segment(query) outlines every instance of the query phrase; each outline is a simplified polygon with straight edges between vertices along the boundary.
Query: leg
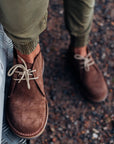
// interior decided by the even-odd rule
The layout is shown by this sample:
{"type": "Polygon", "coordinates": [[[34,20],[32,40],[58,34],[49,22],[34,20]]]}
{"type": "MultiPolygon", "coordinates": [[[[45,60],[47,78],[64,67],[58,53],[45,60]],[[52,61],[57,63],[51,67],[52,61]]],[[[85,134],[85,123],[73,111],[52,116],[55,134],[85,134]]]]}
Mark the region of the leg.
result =
{"type": "Polygon", "coordinates": [[[48,0],[35,0],[31,1],[23,0],[17,1],[19,0],[1,0],[0,3],[0,16],[1,22],[7,34],[12,40],[14,44],[16,49],[18,49],[21,53],[26,54],[30,54],[36,47],[39,41],[39,35],[46,27],[47,18],[47,14],[48,0]]]}
{"type": "Polygon", "coordinates": [[[75,52],[80,52],[81,55],[85,56],[86,54],[86,47],[88,43],[89,31],[90,33],[91,27],[93,16],[94,6],[95,0],[64,0],[65,16],[65,20],[66,26],[71,36],[71,44],[74,49],[75,52]]]}
{"type": "Polygon", "coordinates": [[[74,69],[75,73],[75,75],[78,79],[83,89],[82,92],[84,92],[83,95],[90,100],[96,102],[100,102],[106,99],[108,91],[107,88],[104,78],[98,67],[95,63],[91,55],[92,54],[88,52],[87,48],[89,33],[91,29],[91,27],[93,16],[94,6],[95,0],[64,0],[65,14],[65,20],[67,28],[71,36],[71,43],[70,48],[68,52],[68,55],[70,62],[72,65],[74,69]]]}
{"type": "Polygon", "coordinates": [[[21,137],[26,138],[32,138],[41,135],[45,128],[47,122],[48,114],[48,106],[46,96],[44,91],[43,78],[43,67],[44,63],[42,55],[40,50],[40,46],[38,45],[39,39],[39,35],[46,27],[47,14],[48,0],[0,0],[1,21],[7,34],[12,40],[14,44],[15,49],[14,50],[14,66],[8,71],[8,75],[13,77],[12,78],[10,90],[10,94],[7,101],[7,120],[10,127],[14,133],[21,137]]]}

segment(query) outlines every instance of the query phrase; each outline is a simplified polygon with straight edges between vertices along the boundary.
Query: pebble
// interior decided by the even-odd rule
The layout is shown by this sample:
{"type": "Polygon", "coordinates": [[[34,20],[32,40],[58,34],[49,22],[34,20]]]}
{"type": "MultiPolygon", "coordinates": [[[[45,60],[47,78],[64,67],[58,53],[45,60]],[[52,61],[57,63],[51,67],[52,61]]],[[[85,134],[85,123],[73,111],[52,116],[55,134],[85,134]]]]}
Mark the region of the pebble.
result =
{"type": "Polygon", "coordinates": [[[63,14],[63,10],[60,10],[59,13],[62,14],[63,14]]]}
{"type": "Polygon", "coordinates": [[[66,114],[66,118],[69,118],[68,114],[67,116],[66,114]]]}
{"type": "Polygon", "coordinates": [[[55,128],[51,126],[50,128],[52,132],[55,132],[55,128]]]}
{"type": "Polygon", "coordinates": [[[86,134],[89,134],[91,132],[88,130],[87,129],[86,134]]]}
{"type": "Polygon", "coordinates": [[[68,125],[68,129],[71,129],[71,125],[69,123],[68,125]]]}
{"type": "Polygon", "coordinates": [[[109,87],[110,83],[110,80],[107,80],[107,84],[109,87]]]}
{"type": "Polygon", "coordinates": [[[96,47],[98,45],[96,41],[94,44],[96,47]]]}
{"type": "Polygon", "coordinates": [[[51,140],[54,142],[56,142],[56,137],[55,137],[51,140]]]}
{"type": "Polygon", "coordinates": [[[106,55],[104,52],[102,55],[102,59],[105,59],[106,55]]]}
{"type": "Polygon", "coordinates": [[[110,144],[114,144],[114,140],[112,140],[111,139],[110,144]]]}
{"type": "Polygon", "coordinates": [[[93,112],[95,109],[95,107],[90,108],[92,109],[93,112]]]}
{"type": "Polygon", "coordinates": [[[74,125],[77,125],[79,123],[76,121],[75,120],[74,125]]]}
{"type": "Polygon", "coordinates": [[[92,138],[93,139],[97,139],[98,137],[99,136],[95,133],[93,133],[92,138]]]}
{"type": "Polygon", "coordinates": [[[93,132],[95,132],[97,134],[100,132],[94,128],[93,127],[93,132]]]}
{"type": "Polygon", "coordinates": [[[104,76],[107,76],[107,72],[104,72],[104,76]]]}
{"type": "Polygon", "coordinates": [[[105,127],[104,126],[103,130],[107,130],[109,128],[105,127]]]}
{"type": "Polygon", "coordinates": [[[50,137],[52,140],[54,136],[52,135],[50,135],[50,137]]]}
{"type": "Polygon", "coordinates": [[[59,132],[60,131],[64,130],[62,128],[58,128],[59,132]]]}

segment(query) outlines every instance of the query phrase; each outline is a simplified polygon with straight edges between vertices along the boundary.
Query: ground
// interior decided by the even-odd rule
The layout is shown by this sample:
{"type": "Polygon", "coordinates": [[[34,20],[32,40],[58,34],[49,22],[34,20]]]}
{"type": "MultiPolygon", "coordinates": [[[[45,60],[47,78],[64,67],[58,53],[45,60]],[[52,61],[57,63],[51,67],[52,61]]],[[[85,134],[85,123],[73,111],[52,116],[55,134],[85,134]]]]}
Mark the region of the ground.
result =
{"type": "Polygon", "coordinates": [[[114,136],[114,117],[113,113],[114,107],[113,95],[114,89],[114,72],[113,74],[114,66],[114,43],[113,43],[114,9],[111,8],[114,7],[113,0],[96,0],[95,13],[93,19],[92,32],[91,30],[90,36],[89,49],[93,52],[93,56],[96,62],[103,73],[108,86],[109,93],[106,101],[98,104],[96,103],[92,103],[84,99],[80,92],[80,87],[74,78],[71,72],[71,69],[68,68],[66,60],[66,53],[68,49],[69,45],[69,35],[65,27],[63,13],[64,13],[62,0],[51,0],[50,3],[49,10],[48,23],[47,30],[40,36],[42,49],[45,60],[45,68],[44,77],[45,89],[47,97],[49,104],[49,117],[48,122],[46,128],[44,132],[40,137],[36,139],[31,141],[32,144],[114,144],[113,134],[114,136]]]}

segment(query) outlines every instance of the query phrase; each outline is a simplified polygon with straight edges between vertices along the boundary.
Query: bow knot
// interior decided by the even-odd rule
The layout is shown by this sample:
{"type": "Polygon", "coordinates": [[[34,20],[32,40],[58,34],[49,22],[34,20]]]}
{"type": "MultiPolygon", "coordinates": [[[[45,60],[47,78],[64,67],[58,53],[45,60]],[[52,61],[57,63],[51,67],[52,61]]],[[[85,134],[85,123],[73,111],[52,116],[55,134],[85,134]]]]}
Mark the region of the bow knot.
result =
{"type": "Polygon", "coordinates": [[[83,60],[81,63],[81,68],[83,69],[84,67],[85,71],[89,71],[90,67],[90,66],[94,64],[94,62],[92,58],[91,56],[90,58],[91,54],[92,53],[88,53],[88,55],[84,57],[78,54],[76,54],[75,53],[74,58],[78,60],[83,60]]]}
{"type": "Polygon", "coordinates": [[[27,65],[25,61],[24,62],[24,58],[23,60],[18,54],[18,56],[21,60],[23,63],[24,64],[17,64],[10,68],[10,70],[8,72],[8,76],[12,76],[15,72],[16,73],[22,77],[18,79],[13,79],[17,81],[18,81],[19,84],[22,80],[26,80],[27,84],[27,88],[30,89],[30,82],[28,81],[37,79],[40,77],[34,77],[30,78],[30,76],[33,76],[33,72],[36,72],[36,70],[27,69],[27,65]],[[17,70],[19,67],[22,71],[17,70]]]}

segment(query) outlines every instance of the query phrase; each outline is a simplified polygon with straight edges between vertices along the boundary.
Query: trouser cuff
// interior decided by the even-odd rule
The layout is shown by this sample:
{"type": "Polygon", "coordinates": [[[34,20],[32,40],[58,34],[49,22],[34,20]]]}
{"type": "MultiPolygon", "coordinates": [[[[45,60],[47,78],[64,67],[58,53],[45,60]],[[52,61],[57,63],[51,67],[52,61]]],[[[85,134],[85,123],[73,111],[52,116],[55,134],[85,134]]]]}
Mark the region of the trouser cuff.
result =
{"type": "Polygon", "coordinates": [[[78,37],[71,35],[71,43],[72,47],[76,48],[77,46],[77,48],[82,47],[87,45],[89,40],[89,36],[78,36],[78,37]]]}
{"type": "Polygon", "coordinates": [[[34,50],[39,42],[39,38],[35,39],[37,40],[30,41],[26,43],[22,44],[18,44],[13,42],[15,49],[16,49],[23,54],[29,55],[27,54],[30,54],[33,50],[34,52],[34,50]]]}

